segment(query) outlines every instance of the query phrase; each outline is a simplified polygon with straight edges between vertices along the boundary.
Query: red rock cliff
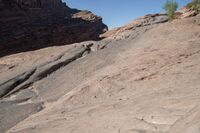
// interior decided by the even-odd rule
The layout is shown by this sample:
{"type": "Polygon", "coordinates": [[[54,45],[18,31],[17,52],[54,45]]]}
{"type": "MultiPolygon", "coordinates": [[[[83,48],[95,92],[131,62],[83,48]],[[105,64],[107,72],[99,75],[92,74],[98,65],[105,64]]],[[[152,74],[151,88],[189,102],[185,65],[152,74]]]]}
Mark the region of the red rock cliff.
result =
{"type": "Polygon", "coordinates": [[[99,40],[99,35],[107,30],[107,26],[102,22],[102,18],[95,15],[88,11],[82,11],[75,9],[70,8],[64,3],[60,0],[0,0],[0,46],[0,56],[4,56],[9,54],[23,51],[32,50],[44,47],[55,45],[60,45],[67,44],[89,40],[99,40]]]}

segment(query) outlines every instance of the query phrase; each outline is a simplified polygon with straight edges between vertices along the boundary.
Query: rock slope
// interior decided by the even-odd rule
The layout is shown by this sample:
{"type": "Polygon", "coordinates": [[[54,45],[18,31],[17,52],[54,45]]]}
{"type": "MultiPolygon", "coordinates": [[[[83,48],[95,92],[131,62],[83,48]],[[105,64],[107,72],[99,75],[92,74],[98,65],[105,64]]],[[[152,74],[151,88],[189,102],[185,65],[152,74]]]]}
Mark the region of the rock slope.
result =
{"type": "Polygon", "coordinates": [[[105,32],[107,30],[107,26],[103,24],[101,17],[95,15],[88,11],[83,11],[72,9],[67,6],[60,0],[0,0],[0,36],[0,52],[1,50],[0,56],[4,56],[9,54],[14,53],[41,48],[49,46],[58,45],[69,44],[82,41],[89,40],[98,40],[100,34],[105,32]]]}
{"type": "Polygon", "coordinates": [[[137,19],[130,23],[122,27],[116,28],[106,32],[100,36],[103,38],[116,39],[124,39],[130,37],[128,36],[132,36],[133,37],[134,35],[130,33],[137,33],[136,31],[141,32],[141,31],[144,32],[152,28],[158,24],[167,22],[168,20],[168,18],[166,14],[148,14],[150,15],[146,15],[138,19],[137,19]],[[131,32],[134,30],[135,32],[131,32]],[[143,31],[142,29],[143,27],[143,31]]]}
{"type": "Polygon", "coordinates": [[[70,133],[143,133],[199,133],[200,124],[200,104],[200,43],[200,16],[175,20],[172,22],[167,22],[165,15],[148,15],[139,19],[128,25],[104,34],[107,38],[100,41],[88,41],[65,46],[61,46],[51,47],[34,51],[15,54],[0,58],[0,92],[1,96],[0,105],[0,131],[11,133],[36,133],[40,132],[45,133],[61,133],[65,132],[70,133]]]}

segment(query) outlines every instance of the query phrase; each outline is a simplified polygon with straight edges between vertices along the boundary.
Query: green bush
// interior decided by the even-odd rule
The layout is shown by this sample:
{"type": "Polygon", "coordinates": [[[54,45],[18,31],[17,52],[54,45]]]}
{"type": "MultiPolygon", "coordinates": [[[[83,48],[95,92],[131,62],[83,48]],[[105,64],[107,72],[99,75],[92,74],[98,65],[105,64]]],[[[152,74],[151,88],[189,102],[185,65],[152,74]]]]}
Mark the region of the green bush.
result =
{"type": "Polygon", "coordinates": [[[200,0],[193,0],[192,4],[193,4],[194,9],[199,13],[200,13],[200,0]]]}
{"type": "Polygon", "coordinates": [[[189,9],[193,8],[194,4],[191,2],[192,3],[189,3],[185,6],[189,9]]]}
{"type": "Polygon", "coordinates": [[[176,10],[177,10],[178,6],[178,3],[174,0],[167,0],[163,8],[164,8],[167,14],[170,21],[174,19],[174,15],[176,10]]]}

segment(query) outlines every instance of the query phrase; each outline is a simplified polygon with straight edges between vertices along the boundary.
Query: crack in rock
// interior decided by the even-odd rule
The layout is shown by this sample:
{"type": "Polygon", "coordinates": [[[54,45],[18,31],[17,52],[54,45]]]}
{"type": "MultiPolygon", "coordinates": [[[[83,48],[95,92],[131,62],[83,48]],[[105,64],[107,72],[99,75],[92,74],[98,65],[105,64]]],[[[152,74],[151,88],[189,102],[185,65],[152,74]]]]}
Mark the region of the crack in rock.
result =
{"type": "Polygon", "coordinates": [[[27,80],[33,75],[36,70],[35,68],[31,70],[23,73],[5,82],[1,84],[0,85],[0,98],[5,96],[6,95],[16,87],[27,80]]]}
{"type": "Polygon", "coordinates": [[[58,60],[55,60],[55,62],[44,63],[44,64],[39,66],[33,70],[26,72],[0,85],[0,98],[5,97],[7,97],[13,94],[25,89],[29,87],[34,83],[45,78],[49,75],[50,75],[54,72],[76,60],[84,56],[85,51],[86,52],[90,53],[92,45],[87,46],[89,47],[82,48],[74,54],[72,55],[69,56],[71,57],[64,58],[64,57],[63,53],[58,60]],[[61,58],[63,57],[64,59],[61,58]]]}

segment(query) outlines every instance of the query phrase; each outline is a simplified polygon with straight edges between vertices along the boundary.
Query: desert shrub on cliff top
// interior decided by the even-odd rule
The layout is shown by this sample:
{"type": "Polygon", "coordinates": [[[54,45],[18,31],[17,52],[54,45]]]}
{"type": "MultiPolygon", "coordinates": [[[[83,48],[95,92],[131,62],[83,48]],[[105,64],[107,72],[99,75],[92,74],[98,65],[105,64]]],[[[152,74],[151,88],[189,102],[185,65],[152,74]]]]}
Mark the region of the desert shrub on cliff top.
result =
{"type": "Polygon", "coordinates": [[[200,0],[193,0],[191,3],[187,4],[186,8],[187,6],[187,8],[196,10],[199,14],[200,12],[200,0]]]}
{"type": "Polygon", "coordinates": [[[177,10],[178,6],[178,3],[174,0],[167,0],[166,3],[165,3],[163,8],[164,8],[168,16],[169,20],[170,21],[174,19],[174,15],[176,10],[177,10]]]}

